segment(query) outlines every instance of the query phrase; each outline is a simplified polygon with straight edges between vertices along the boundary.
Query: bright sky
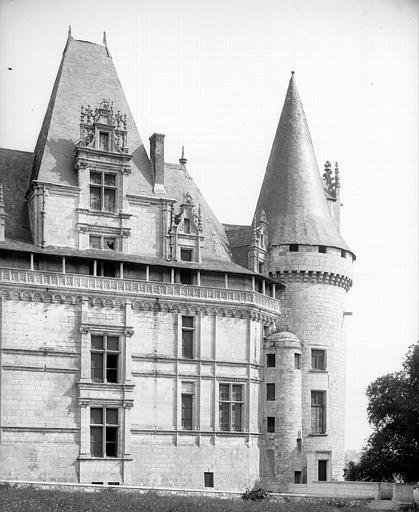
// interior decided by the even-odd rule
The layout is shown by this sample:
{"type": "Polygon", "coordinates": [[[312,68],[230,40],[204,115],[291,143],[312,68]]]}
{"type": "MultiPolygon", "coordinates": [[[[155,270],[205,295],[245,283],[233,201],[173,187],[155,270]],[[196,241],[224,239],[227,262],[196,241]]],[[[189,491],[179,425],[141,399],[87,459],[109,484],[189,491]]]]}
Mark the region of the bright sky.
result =
{"type": "Polygon", "coordinates": [[[418,339],[417,263],[418,75],[418,46],[419,2],[412,0],[235,0],[121,0],[0,0],[0,147],[33,151],[66,40],[68,25],[72,25],[73,38],[101,42],[103,29],[138,128],[145,143],[154,131],[166,133],[166,161],[177,162],[184,144],[189,170],[221,222],[250,224],[281,110],[291,70],[295,72],[320,167],[327,159],[340,162],[343,204],[342,233],[357,255],[356,273],[347,308],[355,313],[350,322],[347,347],[347,448],[360,449],[369,433],[366,417],[366,385],[381,374],[398,370],[408,346],[418,339]]]}

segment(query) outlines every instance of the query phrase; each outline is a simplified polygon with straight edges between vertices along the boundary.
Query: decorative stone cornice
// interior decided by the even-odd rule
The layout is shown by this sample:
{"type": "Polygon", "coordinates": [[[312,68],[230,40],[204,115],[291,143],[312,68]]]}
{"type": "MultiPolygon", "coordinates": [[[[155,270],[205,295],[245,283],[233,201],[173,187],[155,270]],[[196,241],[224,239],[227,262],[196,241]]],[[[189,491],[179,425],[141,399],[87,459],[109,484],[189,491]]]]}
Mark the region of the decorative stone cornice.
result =
{"type": "Polygon", "coordinates": [[[282,283],[293,282],[298,282],[307,283],[307,282],[328,284],[344,288],[346,292],[351,288],[353,281],[348,277],[340,274],[318,271],[277,271],[278,280],[282,283]]]}

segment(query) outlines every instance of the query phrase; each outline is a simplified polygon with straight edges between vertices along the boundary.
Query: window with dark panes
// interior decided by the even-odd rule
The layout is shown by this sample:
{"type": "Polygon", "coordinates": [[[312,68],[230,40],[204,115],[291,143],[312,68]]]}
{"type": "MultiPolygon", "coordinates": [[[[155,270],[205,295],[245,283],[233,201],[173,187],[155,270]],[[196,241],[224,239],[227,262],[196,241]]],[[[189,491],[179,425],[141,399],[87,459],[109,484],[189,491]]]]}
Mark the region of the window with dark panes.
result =
{"type": "Polygon", "coordinates": [[[106,237],[99,235],[90,235],[89,238],[89,242],[90,248],[102,250],[116,250],[116,238],[114,237],[106,237]]]}
{"type": "Polygon", "coordinates": [[[326,391],[311,391],[311,434],[326,434],[326,391]]]}
{"type": "Polygon", "coordinates": [[[192,256],[193,252],[192,249],[186,248],[181,248],[180,254],[182,262],[183,261],[192,261],[192,256]]]}
{"type": "Polygon", "coordinates": [[[299,353],[294,353],[294,368],[297,369],[301,369],[301,354],[299,353]]]}
{"type": "Polygon", "coordinates": [[[269,367],[275,367],[276,363],[276,359],[275,354],[267,354],[266,366],[269,367]]]}
{"type": "Polygon", "coordinates": [[[322,349],[312,349],[311,352],[312,369],[317,370],[325,370],[326,368],[326,351],[322,349]]]}
{"type": "Polygon", "coordinates": [[[194,324],[194,317],[190,316],[182,316],[182,357],[190,359],[194,358],[194,335],[195,331],[194,324]]]}
{"type": "Polygon", "coordinates": [[[327,472],[328,460],[318,460],[318,481],[327,481],[327,472]]]}
{"type": "Polygon", "coordinates": [[[91,335],[91,377],[92,381],[99,382],[118,383],[118,366],[120,350],[119,349],[119,338],[115,336],[99,335],[91,335]]]}
{"type": "Polygon", "coordinates": [[[194,384],[190,382],[182,382],[182,394],[181,398],[182,416],[182,429],[187,430],[193,430],[193,404],[194,388],[194,384]]]}
{"type": "Polygon", "coordinates": [[[109,212],[115,212],[116,208],[116,174],[96,171],[90,171],[90,209],[95,210],[109,212]]]}
{"type": "Polygon", "coordinates": [[[219,384],[219,423],[221,431],[235,431],[239,432],[242,431],[242,417],[244,400],[243,399],[243,385],[229,384],[219,384]]]}
{"type": "Polygon", "coordinates": [[[192,272],[189,270],[181,270],[179,274],[180,274],[180,283],[183,284],[191,285],[192,283],[192,272]]]}
{"type": "Polygon", "coordinates": [[[119,425],[117,408],[97,407],[92,407],[90,410],[90,446],[91,456],[96,457],[118,457],[118,433],[119,425]]]}
{"type": "Polygon", "coordinates": [[[275,431],[275,417],[267,417],[267,432],[270,433],[274,433],[275,431]]]}
{"type": "Polygon", "coordinates": [[[204,486],[207,487],[214,487],[214,476],[213,472],[204,472],[204,486]]]}
{"type": "Polygon", "coordinates": [[[289,252],[298,252],[299,250],[299,245],[297,244],[290,244],[289,247],[289,252]]]}
{"type": "Polygon", "coordinates": [[[266,397],[267,401],[274,401],[275,399],[275,384],[273,383],[267,383],[266,386],[266,397]]]}

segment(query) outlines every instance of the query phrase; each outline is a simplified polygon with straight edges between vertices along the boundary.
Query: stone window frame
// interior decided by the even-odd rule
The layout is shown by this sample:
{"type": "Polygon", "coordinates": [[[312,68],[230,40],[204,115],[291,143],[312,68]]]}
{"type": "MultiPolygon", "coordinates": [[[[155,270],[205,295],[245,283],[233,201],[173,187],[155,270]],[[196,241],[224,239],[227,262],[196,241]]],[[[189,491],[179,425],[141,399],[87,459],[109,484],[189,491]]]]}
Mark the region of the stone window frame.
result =
{"type": "Polygon", "coordinates": [[[218,424],[220,432],[245,432],[245,418],[246,392],[246,383],[244,382],[231,381],[227,380],[218,381],[218,424]],[[228,429],[222,428],[221,417],[221,404],[228,404],[228,429]],[[234,423],[233,417],[234,405],[240,404],[240,429],[233,429],[234,423]],[[241,400],[234,400],[233,389],[234,385],[241,388],[241,400]],[[229,392],[228,399],[221,399],[221,386],[229,386],[229,392]]]}
{"type": "Polygon", "coordinates": [[[196,424],[195,411],[196,413],[196,382],[192,380],[183,380],[182,379],[180,389],[181,387],[180,407],[181,431],[191,431],[195,430],[196,424]],[[184,397],[190,397],[191,403],[190,428],[184,422],[184,397]]]}
{"type": "Polygon", "coordinates": [[[196,358],[196,316],[192,315],[184,315],[182,314],[180,319],[181,327],[181,337],[180,341],[182,342],[180,344],[181,358],[191,360],[196,358]],[[192,333],[192,339],[191,354],[190,356],[186,355],[185,343],[186,339],[184,339],[184,333],[192,333]],[[192,319],[192,326],[184,325],[184,318],[192,319]]]}
{"type": "Polygon", "coordinates": [[[120,237],[118,235],[110,233],[111,234],[107,234],[96,232],[89,232],[89,248],[97,250],[108,250],[115,251],[119,250],[120,241],[120,237]],[[105,239],[114,240],[114,247],[112,248],[105,246],[105,239]],[[94,247],[92,244],[92,238],[100,239],[99,247],[94,247]]]}
{"type": "Polygon", "coordinates": [[[91,345],[90,343],[91,377],[91,381],[97,383],[104,384],[118,384],[121,380],[121,337],[114,334],[106,334],[90,333],[90,337],[91,345]],[[95,380],[93,373],[93,354],[102,354],[102,380],[95,380]],[[117,356],[116,367],[116,380],[108,380],[108,371],[114,369],[108,366],[108,356],[117,356]],[[113,350],[108,347],[108,338],[116,338],[118,341],[118,350],[113,350]],[[102,348],[93,347],[93,336],[102,338],[103,342],[102,348]]]}
{"type": "Polygon", "coordinates": [[[310,395],[310,435],[321,435],[327,435],[327,390],[320,390],[312,389],[310,395]],[[321,396],[321,400],[317,400],[321,396]]]}
{"type": "Polygon", "coordinates": [[[310,370],[314,372],[327,372],[327,348],[320,346],[310,346],[310,370]],[[319,363],[320,359],[320,351],[322,354],[322,364],[319,363]],[[317,356],[312,354],[317,351],[317,356]],[[312,363],[315,361],[315,364],[312,363]]]}
{"type": "Polygon", "coordinates": [[[114,459],[119,457],[121,449],[120,442],[120,425],[121,421],[120,416],[120,407],[112,405],[102,405],[100,406],[90,406],[90,425],[89,429],[90,435],[90,456],[94,458],[107,459],[114,459]],[[101,429],[101,455],[95,454],[92,448],[92,429],[101,429]],[[98,411],[102,410],[102,420],[100,424],[92,421],[93,416],[92,411],[98,411]],[[108,410],[116,411],[117,423],[108,422],[108,410]],[[115,441],[108,441],[108,434],[111,430],[116,432],[115,441]],[[112,445],[115,445],[115,455],[108,455],[108,445],[112,445]]]}
{"type": "Polygon", "coordinates": [[[275,401],[276,399],[276,388],[275,383],[266,383],[266,401],[275,401]]]}
{"type": "Polygon", "coordinates": [[[266,367],[269,368],[275,368],[276,366],[276,354],[274,353],[267,353],[266,356],[266,367]]]}
{"type": "Polygon", "coordinates": [[[104,213],[107,214],[116,214],[118,210],[118,191],[120,188],[120,184],[119,173],[113,170],[101,169],[96,167],[89,169],[88,183],[89,201],[89,211],[100,214],[104,213]],[[105,190],[114,190],[114,209],[105,209],[105,190]],[[92,208],[92,188],[100,189],[100,208],[92,208]],[[108,175],[114,177],[115,181],[115,185],[106,184],[106,177],[108,175]],[[99,183],[92,181],[92,175],[94,174],[101,175],[101,182],[99,183]]]}

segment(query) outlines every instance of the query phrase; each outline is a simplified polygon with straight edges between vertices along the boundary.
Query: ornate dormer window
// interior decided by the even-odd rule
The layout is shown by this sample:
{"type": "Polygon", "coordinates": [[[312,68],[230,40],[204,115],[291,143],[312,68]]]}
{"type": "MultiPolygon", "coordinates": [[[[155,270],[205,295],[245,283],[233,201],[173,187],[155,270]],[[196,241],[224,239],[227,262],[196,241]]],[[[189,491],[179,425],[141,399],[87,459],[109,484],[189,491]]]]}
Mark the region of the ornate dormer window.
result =
{"type": "Polygon", "coordinates": [[[168,233],[169,243],[169,251],[170,259],[184,261],[200,261],[200,257],[201,246],[203,238],[202,233],[202,218],[200,204],[196,210],[191,194],[187,191],[183,197],[183,201],[180,205],[178,214],[173,204],[169,214],[169,229],[168,233]]]}
{"type": "Polygon", "coordinates": [[[248,248],[248,267],[254,271],[262,274],[266,272],[268,240],[267,223],[265,211],[262,208],[257,215],[255,213],[252,224],[252,234],[251,243],[248,248]]]}
{"type": "Polygon", "coordinates": [[[126,114],[121,114],[119,110],[114,115],[113,108],[113,102],[109,99],[104,98],[99,105],[94,111],[89,104],[87,107],[81,106],[80,123],[80,139],[77,145],[80,146],[90,147],[100,151],[109,152],[113,152],[128,153],[127,140],[127,118],[126,114]]]}
{"type": "Polygon", "coordinates": [[[132,155],[128,154],[127,135],[127,116],[119,111],[115,112],[113,102],[109,99],[104,98],[98,104],[97,108],[93,109],[90,105],[81,107],[80,120],[80,138],[76,145],[75,164],[80,190],[77,225],[79,249],[93,249],[125,251],[128,245],[126,239],[130,236],[129,213],[124,211],[124,197],[127,187],[126,178],[131,172],[131,163],[132,155]],[[120,218],[115,224],[115,217],[120,218]]]}

